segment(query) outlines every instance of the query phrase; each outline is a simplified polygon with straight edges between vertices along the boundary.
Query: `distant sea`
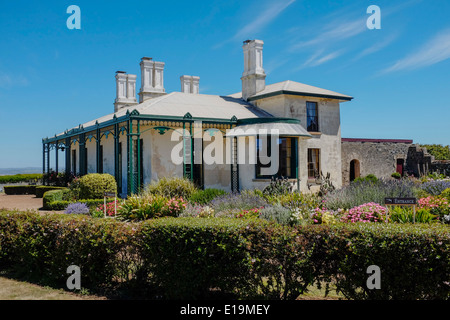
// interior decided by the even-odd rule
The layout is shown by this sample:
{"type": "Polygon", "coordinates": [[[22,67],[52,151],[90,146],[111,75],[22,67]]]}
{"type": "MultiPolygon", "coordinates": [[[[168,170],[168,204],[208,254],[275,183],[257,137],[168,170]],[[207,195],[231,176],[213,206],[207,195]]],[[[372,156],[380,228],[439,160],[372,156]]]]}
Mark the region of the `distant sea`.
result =
{"type": "Polygon", "coordinates": [[[8,175],[23,174],[42,173],[42,167],[25,167],[23,168],[0,168],[0,175],[8,175]]]}

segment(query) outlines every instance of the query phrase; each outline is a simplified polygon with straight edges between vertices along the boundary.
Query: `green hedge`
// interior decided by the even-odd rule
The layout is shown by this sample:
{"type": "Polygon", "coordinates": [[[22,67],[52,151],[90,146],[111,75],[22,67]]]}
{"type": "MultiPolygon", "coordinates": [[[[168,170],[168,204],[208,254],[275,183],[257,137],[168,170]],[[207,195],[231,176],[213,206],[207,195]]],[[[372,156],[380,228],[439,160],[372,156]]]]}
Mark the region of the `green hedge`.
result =
{"type": "Polygon", "coordinates": [[[8,269],[45,278],[64,287],[68,276],[65,269],[73,263],[81,268],[82,287],[92,290],[110,288],[136,293],[142,298],[189,299],[220,297],[243,299],[294,299],[313,283],[318,282],[336,285],[337,291],[350,299],[449,299],[450,257],[450,230],[444,225],[342,224],[329,226],[317,225],[294,228],[258,220],[236,219],[164,218],[135,223],[125,223],[112,219],[100,219],[87,216],[27,213],[0,211],[0,269],[8,269]],[[367,274],[366,268],[375,264],[381,268],[381,289],[366,289],[367,274]]]}
{"type": "Polygon", "coordinates": [[[50,186],[36,186],[36,188],[35,193],[37,198],[43,198],[45,192],[52,190],[59,190],[68,189],[64,187],[50,186]]]}
{"type": "Polygon", "coordinates": [[[5,194],[10,195],[18,195],[31,194],[35,194],[36,190],[36,185],[15,185],[11,186],[5,186],[3,187],[5,194]]]}
{"type": "Polygon", "coordinates": [[[4,175],[0,176],[0,184],[24,182],[34,180],[42,180],[43,175],[41,174],[16,174],[14,175],[4,175]]]}

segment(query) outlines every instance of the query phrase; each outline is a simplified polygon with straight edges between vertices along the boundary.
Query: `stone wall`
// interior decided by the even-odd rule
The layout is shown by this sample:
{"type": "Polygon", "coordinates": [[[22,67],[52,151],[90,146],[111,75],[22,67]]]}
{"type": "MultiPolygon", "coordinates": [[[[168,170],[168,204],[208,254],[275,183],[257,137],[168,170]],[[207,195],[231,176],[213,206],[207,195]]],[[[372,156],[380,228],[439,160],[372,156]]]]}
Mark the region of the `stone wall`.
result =
{"type": "Polygon", "coordinates": [[[350,184],[350,173],[351,163],[354,159],[359,167],[359,173],[357,172],[355,177],[373,174],[379,178],[389,178],[397,169],[397,160],[403,159],[404,163],[404,170],[407,171],[407,159],[409,150],[412,145],[412,140],[375,139],[349,139],[341,138],[342,161],[342,177],[343,185],[350,184]]]}

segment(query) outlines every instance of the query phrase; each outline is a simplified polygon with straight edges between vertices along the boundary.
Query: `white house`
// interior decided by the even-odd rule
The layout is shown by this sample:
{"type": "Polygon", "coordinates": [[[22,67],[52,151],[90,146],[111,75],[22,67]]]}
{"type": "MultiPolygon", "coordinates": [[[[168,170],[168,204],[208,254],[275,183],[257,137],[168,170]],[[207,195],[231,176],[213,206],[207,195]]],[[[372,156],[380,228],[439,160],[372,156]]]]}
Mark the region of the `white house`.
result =
{"type": "Polygon", "coordinates": [[[318,173],[330,173],[334,186],[342,186],[341,154],[340,103],[352,100],[350,96],[292,81],[287,81],[266,85],[266,77],[263,67],[263,40],[248,40],[243,43],[244,59],[244,71],[241,78],[242,92],[224,96],[199,94],[199,76],[181,76],[181,92],[166,93],[164,87],[164,63],[145,57],[140,61],[141,83],[138,102],[136,91],[136,76],[120,71],[116,72],[116,98],[114,104],[114,112],[80,125],[49,138],[43,139],[43,172],[50,172],[51,150],[65,150],[66,172],[82,174],[97,172],[109,173],[116,177],[120,193],[124,195],[136,192],[144,185],[162,177],[186,176],[204,188],[218,188],[230,191],[265,187],[273,176],[282,176],[290,179],[297,189],[308,192],[307,184],[314,184],[318,173]]]}

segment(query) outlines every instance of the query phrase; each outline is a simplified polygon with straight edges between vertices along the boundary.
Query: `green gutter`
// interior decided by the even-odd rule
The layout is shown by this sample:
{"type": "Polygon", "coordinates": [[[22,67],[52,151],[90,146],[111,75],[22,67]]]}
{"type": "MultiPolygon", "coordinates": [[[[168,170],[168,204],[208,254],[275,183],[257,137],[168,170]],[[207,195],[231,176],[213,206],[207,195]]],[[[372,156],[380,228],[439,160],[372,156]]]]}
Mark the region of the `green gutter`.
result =
{"type": "Polygon", "coordinates": [[[253,96],[248,98],[247,101],[251,101],[266,98],[285,94],[286,95],[304,96],[311,97],[334,99],[347,101],[351,101],[354,97],[348,97],[333,95],[318,94],[301,92],[292,91],[284,90],[281,90],[273,92],[270,93],[253,96]]]}

